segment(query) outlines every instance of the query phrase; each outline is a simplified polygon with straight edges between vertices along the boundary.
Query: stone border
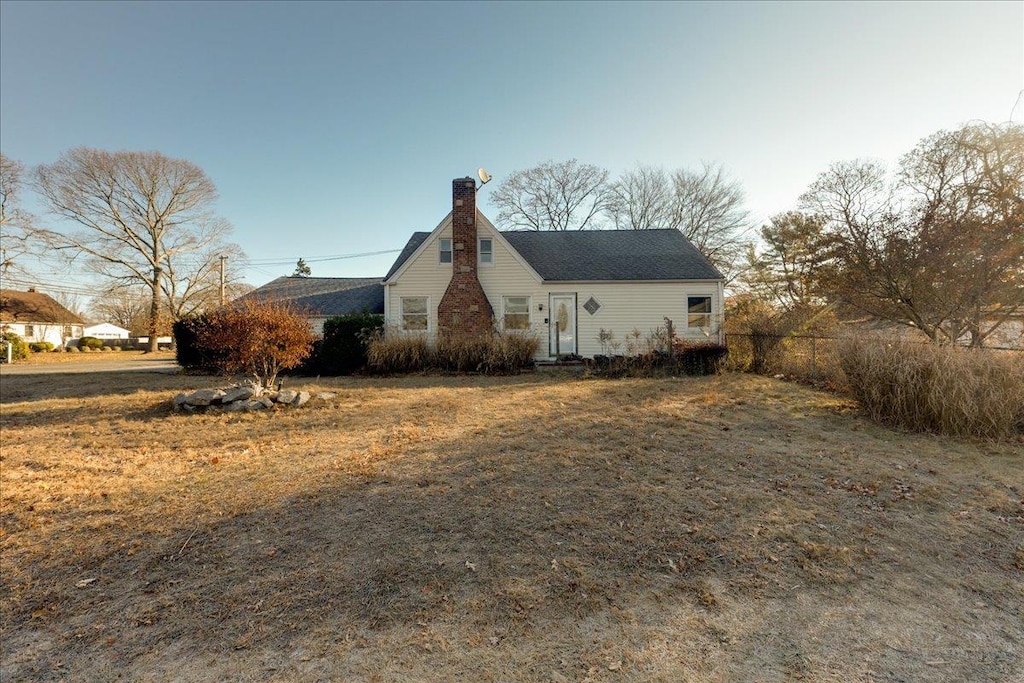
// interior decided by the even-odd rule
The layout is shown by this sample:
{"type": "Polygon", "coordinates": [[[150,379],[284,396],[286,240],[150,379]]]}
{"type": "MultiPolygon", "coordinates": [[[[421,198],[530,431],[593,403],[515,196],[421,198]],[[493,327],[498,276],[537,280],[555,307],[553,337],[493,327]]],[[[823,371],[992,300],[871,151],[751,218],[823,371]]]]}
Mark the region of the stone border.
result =
{"type": "MultiPolygon", "coordinates": [[[[230,412],[243,412],[273,408],[278,405],[296,408],[303,406],[311,400],[312,396],[309,392],[290,390],[266,390],[256,382],[233,385],[222,389],[202,389],[189,393],[179,393],[171,400],[175,410],[187,412],[204,412],[212,408],[230,412]]],[[[316,394],[316,399],[325,400],[333,399],[336,395],[332,393],[325,392],[316,394]]]]}

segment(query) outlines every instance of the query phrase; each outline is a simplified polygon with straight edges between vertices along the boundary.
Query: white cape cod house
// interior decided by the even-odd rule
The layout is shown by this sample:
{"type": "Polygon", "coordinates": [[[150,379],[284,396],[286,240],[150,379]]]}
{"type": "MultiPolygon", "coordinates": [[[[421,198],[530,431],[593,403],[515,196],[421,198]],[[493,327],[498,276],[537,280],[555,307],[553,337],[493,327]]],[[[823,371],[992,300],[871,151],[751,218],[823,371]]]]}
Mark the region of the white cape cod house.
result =
{"type": "Polygon", "coordinates": [[[492,329],[532,332],[541,339],[538,361],[573,354],[588,357],[608,352],[599,337],[602,330],[623,341],[635,328],[645,335],[672,319],[678,337],[721,342],[724,278],[678,230],[539,232],[499,231],[476,207],[476,183],[471,177],[453,180],[453,209],[432,232],[415,232],[384,279],[384,312],[390,333],[424,333],[433,340],[439,332],[472,334],[492,329]]]}
{"type": "Polygon", "coordinates": [[[0,331],[15,333],[27,342],[48,342],[60,349],[68,340],[82,337],[84,322],[80,317],[57,302],[53,298],[34,289],[23,291],[0,289],[0,331]]]}

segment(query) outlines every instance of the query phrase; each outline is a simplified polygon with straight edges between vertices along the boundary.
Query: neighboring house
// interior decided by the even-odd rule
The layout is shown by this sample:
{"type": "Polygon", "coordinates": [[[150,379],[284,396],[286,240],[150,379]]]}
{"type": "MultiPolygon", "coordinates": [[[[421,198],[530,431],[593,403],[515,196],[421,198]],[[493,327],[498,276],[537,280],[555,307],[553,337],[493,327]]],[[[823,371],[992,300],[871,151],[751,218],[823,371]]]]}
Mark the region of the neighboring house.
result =
{"type": "Polygon", "coordinates": [[[285,276],[276,279],[244,295],[240,300],[252,298],[290,303],[307,316],[311,327],[316,334],[322,334],[324,320],[328,318],[365,312],[379,314],[384,314],[384,289],[379,278],[332,278],[285,276]]]}
{"type": "Polygon", "coordinates": [[[100,339],[128,339],[130,336],[130,331],[126,329],[113,324],[104,322],[87,326],[84,329],[83,336],[88,336],[100,339]]]}
{"type": "Polygon", "coordinates": [[[0,328],[5,332],[13,332],[27,342],[50,342],[56,347],[62,347],[67,340],[82,336],[84,322],[79,316],[65,308],[49,296],[30,289],[26,292],[4,289],[0,289],[0,328]]]}
{"type": "Polygon", "coordinates": [[[548,359],[573,354],[589,357],[609,352],[600,332],[611,332],[620,345],[635,328],[645,336],[671,318],[678,336],[699,340],[721,341],[724,278],[678,230],[539,232],[501,232],[476,207],[476,183],[470,178],[453,180],[453,211],[431,232],[415,232],[384,279],[385,314],[390,332],[423,333],[433,340],[440,330],[469,335],[494,328],[536,333],[542,341],[536,359],[548,359]]]}

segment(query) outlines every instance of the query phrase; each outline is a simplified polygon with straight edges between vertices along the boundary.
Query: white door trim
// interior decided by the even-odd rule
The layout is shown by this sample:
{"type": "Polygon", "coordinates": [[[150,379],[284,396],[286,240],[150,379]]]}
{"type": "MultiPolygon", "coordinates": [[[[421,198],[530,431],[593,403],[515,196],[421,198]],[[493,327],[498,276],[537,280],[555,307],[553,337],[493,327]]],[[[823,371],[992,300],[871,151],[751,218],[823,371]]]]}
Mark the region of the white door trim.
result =
{"type": "Polygon", "coordinates": [[[548,305],[549,349],[549,357],[556,359],[560,356],[578,353],[578,330],[577,295],[574,291],[565,293],[550,293],[548,305]],[[571,331],[571,348],[563,348],[564,342],[557,336],[556,299],[566,299],[571,302],[568,309],[571,316],[569,324],[571,331]]]}

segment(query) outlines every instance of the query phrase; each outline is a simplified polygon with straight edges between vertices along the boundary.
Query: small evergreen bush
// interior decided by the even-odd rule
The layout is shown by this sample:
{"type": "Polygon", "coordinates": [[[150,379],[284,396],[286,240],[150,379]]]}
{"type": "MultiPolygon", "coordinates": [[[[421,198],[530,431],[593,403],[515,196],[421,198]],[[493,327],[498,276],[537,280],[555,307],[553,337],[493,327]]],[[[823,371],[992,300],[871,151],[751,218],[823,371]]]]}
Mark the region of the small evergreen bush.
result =
{"type": "Polygon", "coordinates": [[[173,324],[173,335],[175,340],[176,354],[176,360],[186,371],[196,373],[214,373],[223,362],[223,357],[227,355],[225,349],[212,349],[201,346],[199,342],[199,331],[205,326],[209,324],[209,317],[203,314],[199,314],[178,321],[173,324]]]}
{"type": "Polygon", "coordinates": [[[332,317],[324,322],[322,338],[314,343],[313,351],[301,367],[300,372],[307,375],[324,375],[331,376],[351,374],[365,367],[367,363],[367,347],[370,339],[383,328],[384,320],[382,315],[367,313],[361,313],[352,315],[332,317]]]}
{"type": "Polygon", "coordinates": [[[50,352],[54,350],[54,344],[50,342],[44,342],[34,342],[29,344],[29,348],[34,352],[39,353],[46,352],[50,352]]]}
{"type": "Polygon", "coordinates": [[[79,339],[78,344],[79,348],[83,350],[97,350],[103,348],[103,342],[99,338],[88,336],[84,336],[79,339]]]}
{"type": "Polygon", "coordinates": [[[27,343],[18,335],[12,332],[5,332],[3,335],[3,340],[11,345],[11,360],[20,360],[28,357],[29,347],[27,343]]]}

